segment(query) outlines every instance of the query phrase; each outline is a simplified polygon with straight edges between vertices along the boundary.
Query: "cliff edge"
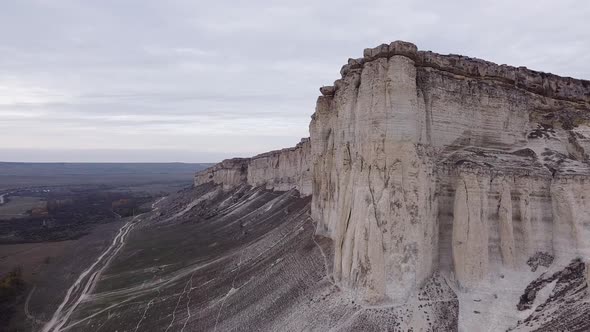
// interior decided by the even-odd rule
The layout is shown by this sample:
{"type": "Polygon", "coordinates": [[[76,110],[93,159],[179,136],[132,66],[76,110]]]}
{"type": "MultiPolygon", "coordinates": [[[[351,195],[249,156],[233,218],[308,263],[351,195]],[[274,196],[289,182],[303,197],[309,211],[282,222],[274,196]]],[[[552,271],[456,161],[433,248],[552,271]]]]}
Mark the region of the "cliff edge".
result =
{"type": "Polygon", "coordinates": [[[482,321],[508,328],[520,324],[517,318],[525,314],[517,312],[500,317],[496,314],[499,307],[514,307],[520,295],[514,288],[525,286],[540,276],[538,257],[551,257],[540,261],[543,271],[563,269],[576,259],[583,263],[581,275],[588,276],[587,263],[590,257],[590,82],[459,56],[420,51],[411,43],[398,41],[365,50],[362,58],[350,59],[333,85],[322,87],[310,125],[310,137],[293,148],[271,152],[247,159],[230,159],[195,175],[195,185],[213,182],[229,189],[244,184],[282,191],[295,188],[305,195],[312,195],[312,218],[317,223],[316,232],[333,240],[333,277],[337,284],[368,303],[405,303],[439,271],[454,288],[461,303],[477,296],[481,307],[474,316],[470,305],[461,307],[461,325],[468,330],[476,329],[482,321]]]}
{"type": "Polygon", "coordinates": [[[310,157],[311,147],[309,138],[304,138],[294,147],[265,153],[249,158],[237,158],[225,160],[205,170],[195,173],[194,185],[198,185],[211,182],[223,185],[224,189],[229,190],[244,184],[256,187],[263,187],[280,191],[287,191],[294,188],[306,196],[311,194],[311,170],[310,157]]]}

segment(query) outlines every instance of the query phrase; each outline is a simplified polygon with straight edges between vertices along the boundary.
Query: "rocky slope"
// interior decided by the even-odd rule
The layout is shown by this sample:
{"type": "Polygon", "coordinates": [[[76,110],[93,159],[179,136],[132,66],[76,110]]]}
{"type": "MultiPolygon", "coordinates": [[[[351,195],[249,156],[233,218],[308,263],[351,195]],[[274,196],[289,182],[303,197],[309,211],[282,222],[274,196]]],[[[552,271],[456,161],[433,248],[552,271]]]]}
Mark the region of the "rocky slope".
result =
{"type": "MultiPolygon", "coordinates": [[[[587,288],[590,251],[590,82],[512,67],[460,56],[418,51],[415,45],[399,41],[364,50],[364,58],[349,60],[332,86],[323,87],[310,126],[310,137],[295,148],[272,152],[248,159],[227,160],[195,176],[195,186],[213,182],[230,191],[244,184],[278,190],[298,189],[304,196],[311,194],[311,216],[316,224],[316,234],[332,239],[332,270],[335,284],[364,305],[409,305],[434,276],[444,279],[454,290],[459,302],[459,319],[455,327],[467,331],[480,330],[482,325],[496,331],[511,328],[548,330],[558,321],[580,331],[589,329],[589,320],[571,317],[589,317],[587,288]],[[517,305],[526,286],[546,273],[564,270],[573,261],[579,262],[580,275],[586,278],[571,291],[546,290],[548,297],[580,304],[571,311],[554,309],[543,323],[525,325],[521,322],[531,315],[531,308],[518,310],[517,305]],[[539,264],[535,257],[550,257],[539,264]],[[578,322],[567,325],[568,319],[578,322]]],[[[369,326],[372,320],[369,316],[362,321],[369,326]]]]}
{"type": "Polygon", "coordinates": [[[336,284],[332,276],[330,239],[315,235],[315,226],[310,217],[310,196],[302,197],[295,189],[282,192],[242,185],[225,190],[219,185],[204,184],[183,191],[154,203],[154,212],[137,217],[125,244],[102,273],[92,275],[96,282],[90,293],[83,297],[62,326],[51,331],[340,331],[381,331],[385,329],[402,332],[416,325],[432,330],[435,325],[451,331],[458,321],[458,299],[442,276],[434,275],[420,288],[419,296],[404,305],[369,305],[358,300],[353,292],[336,284]]]}

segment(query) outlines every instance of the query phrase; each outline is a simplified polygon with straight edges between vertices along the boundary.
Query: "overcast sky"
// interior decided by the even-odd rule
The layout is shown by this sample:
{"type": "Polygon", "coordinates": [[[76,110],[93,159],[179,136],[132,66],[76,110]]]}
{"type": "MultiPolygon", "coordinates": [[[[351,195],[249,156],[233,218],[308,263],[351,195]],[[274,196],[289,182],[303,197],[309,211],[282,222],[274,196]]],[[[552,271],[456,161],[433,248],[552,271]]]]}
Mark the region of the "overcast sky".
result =
{"type": "Polygon", "coordinates": [[[577,78],[590,79],[590,2],[586,1],[351,1],[300,0],[296,1],[202,1],[96,0],[78,1],[56,0],[3,0],[0,15],[0,161],[167,161],[206,162],[234,156],[246,156],[296,144],[300,138],[308,136],[308,126],[320,85],[329,85],[339,77],[339,70],[349,57],[360,57],[364,48],[400,39],[415,42],[421,50],[467,55],[577,78]]]}

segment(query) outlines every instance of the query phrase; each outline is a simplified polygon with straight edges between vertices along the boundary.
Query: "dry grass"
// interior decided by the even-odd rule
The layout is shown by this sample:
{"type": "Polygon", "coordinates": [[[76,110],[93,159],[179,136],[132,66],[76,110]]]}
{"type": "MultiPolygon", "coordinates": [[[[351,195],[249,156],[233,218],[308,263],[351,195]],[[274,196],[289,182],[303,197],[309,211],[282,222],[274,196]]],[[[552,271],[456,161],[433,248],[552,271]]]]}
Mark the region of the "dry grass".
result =
{"type": "Polygon", "coordinates": [[[68,245],[75,241],[62,241],[60,242],[32,243],[4,245],[0,245],[0,276],[7,274],[12,269],[16,266],[22,267],[23,277],[28,282],[34,274],[38,273],[43,265],[48,263],[54,258],[59,256],[68,245]]]}
{"type": "Polygon", "coordinates": [[[36,197],[31,197],[11,196],[6,204],[0,205],[0,220],[6,220],[16,218],[29,216],[27,212],[34,208],[39,207],[43,207],[45,203],[42,198],[36,197]]]}

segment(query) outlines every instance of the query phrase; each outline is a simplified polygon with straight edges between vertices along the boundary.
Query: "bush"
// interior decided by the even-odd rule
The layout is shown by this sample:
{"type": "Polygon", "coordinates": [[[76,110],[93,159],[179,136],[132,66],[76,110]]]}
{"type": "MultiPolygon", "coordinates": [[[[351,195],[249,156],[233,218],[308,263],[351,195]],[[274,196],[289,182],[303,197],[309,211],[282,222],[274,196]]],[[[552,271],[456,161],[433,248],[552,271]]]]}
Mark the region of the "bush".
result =
{"type": "Polygon", "coordinates": [[[0,280],[0,299],[4,298],[4,294],[12,294],[19,290],[22,290],[24,287],[24,281],[22,278],[22,267],[16,267],[6,276],[0,280]]]}
{"type": "Polygon", "coordinates": [[[22,270],[20,267],[16,267],[4,277],[0,281],[0,326],[7,326],[11,318],[15,311],[15,308],[18,298],[25,288],[25,284],[22,275],[22,270]]]}

